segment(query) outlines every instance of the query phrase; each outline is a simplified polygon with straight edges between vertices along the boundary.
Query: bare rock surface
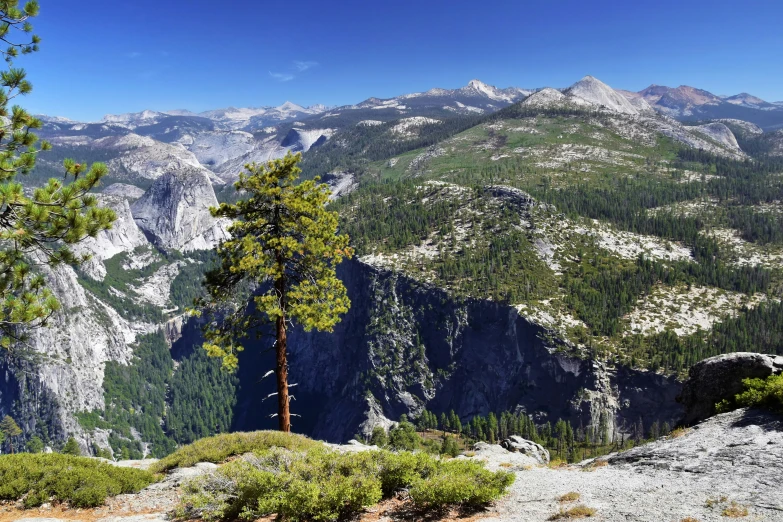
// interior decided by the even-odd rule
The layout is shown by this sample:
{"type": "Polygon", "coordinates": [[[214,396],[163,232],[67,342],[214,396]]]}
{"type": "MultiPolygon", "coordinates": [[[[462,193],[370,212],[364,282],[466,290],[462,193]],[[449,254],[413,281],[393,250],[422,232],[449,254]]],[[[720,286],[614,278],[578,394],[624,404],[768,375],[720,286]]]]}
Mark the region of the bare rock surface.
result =
{"type": "Polygon", "coordinates": [[[195,169],[182,169],[169,171],[158,178],[146,193],[132,205],[131,211],[138,226],[148,234],[154,243],[163,248],[188,251],[212,248],[222,239],[227,237],[225,230],[226,223],[211,216],[209,208],[218,206],[218,202],[209,179],[203,172],[195,169]]]}
{"type": "Polygon", "coordinates": [[[580,504],[596,509],[596,520],[609,521],[676,522],[691,516],[701,522],[724,520],[723,511],[733,505],[749,510],[748,520],[783,521],[783,490],[780,486],[780,477],[783,470],[783,417],[759,411],[742,409],[714,417],[687,431],[680,437],[664,439],[607,457],[605,466],[586,465],[557,469],[538,467],[518,472],[510,495],[496,504],[497,514],[486,521],[544,521],[561,510],[580,504]],[[581,499],[574,503],[560,503],[557,498],[569,492],[579,493],[581,499]]]}

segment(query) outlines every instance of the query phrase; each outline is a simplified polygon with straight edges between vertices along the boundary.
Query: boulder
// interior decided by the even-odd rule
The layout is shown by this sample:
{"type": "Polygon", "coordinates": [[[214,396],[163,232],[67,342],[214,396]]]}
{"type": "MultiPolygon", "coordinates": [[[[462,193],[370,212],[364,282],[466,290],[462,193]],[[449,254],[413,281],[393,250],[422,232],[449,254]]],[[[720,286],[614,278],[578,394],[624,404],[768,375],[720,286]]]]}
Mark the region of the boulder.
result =
{"type": "Polygon", "coordinates": [[[461,459],[466,459],[481,462],[491,471],[503,470],[508,471],[520,471],[530,469],[542,465],[541,461],[531,456],[515,451],[510,451],[498,444],[493,444],[482,442],[478,442],[473,447],[473,451],[471,456],[461,455],[456,458],[461,459]]]}
{"type": "Polygon", "coordinates": [[[507,450],[513,452],[518,452],[533,458],[541,464],[545,465],[550,462],[550,453],[541,445],[512,434],[509,438],[502,441],[501,446],[507,450]]]}
{"type": "Polygon", "coordinates": [[[692,425],[716,414],[715,405],[725,399],[731,399],[744,389],[742,381],[747,378],[765,378],[775,374],[783,373],[783,356],[743,352],[738,352],[708,358],[692,366],[682,391],[677,400],[686,408],[681,424],[692,425]]]}

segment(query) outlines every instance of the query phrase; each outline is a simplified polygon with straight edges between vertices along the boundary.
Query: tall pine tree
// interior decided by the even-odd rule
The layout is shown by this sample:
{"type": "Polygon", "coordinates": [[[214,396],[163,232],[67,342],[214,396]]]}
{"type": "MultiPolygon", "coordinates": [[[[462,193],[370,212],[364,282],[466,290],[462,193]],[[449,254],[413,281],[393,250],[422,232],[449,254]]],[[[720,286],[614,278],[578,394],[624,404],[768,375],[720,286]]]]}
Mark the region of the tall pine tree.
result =
{"type": "Polygon", "coordinates": [[[205,284],[209,296],[198,302],[212,318],[205,332],[207,341],[204,346],[210,356],[222,358],[224,367],[231,370],[238,365],[237,353],[243,349],[241,341],[250,332],[270,321],[275,324],[276,367],[279,429],[287,433],[291,429],[288,388],[287,331],[289,322],[295,321],[308,330],[330,331],[350,305],[345,286],[336,276],[336,265],[353,254],[347,235],[338,234],[337,213],[325,209],[330,193],[327,185],[318,183],[318,178],[298,183],[300,154],[289,154],[283,158],[271,161],[265,165],[249,164],[235,185],[236,190],[247,197],[234,204],[224,203],[212,210],[213,216],[235,220],[228,230],[232,238],[217,246],[221,265],[207,274],[205,284]]]}

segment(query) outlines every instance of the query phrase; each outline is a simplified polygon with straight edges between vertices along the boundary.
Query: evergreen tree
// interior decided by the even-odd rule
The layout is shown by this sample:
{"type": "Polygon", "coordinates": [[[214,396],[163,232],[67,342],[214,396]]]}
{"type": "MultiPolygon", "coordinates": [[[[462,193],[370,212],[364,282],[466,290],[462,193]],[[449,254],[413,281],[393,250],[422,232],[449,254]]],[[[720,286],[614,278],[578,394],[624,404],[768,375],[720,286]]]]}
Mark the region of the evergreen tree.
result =
{"type": "Polygon", "coordinates": [[[385,447],[388,441],[388,436],[385,429],[381,426],[376,426],[373,430],[370,440],[370,444],[378,446],[380,448],[385,447]]]}
{"type": "Polygon", "coordinates": [[[650,428],[650,438],[654,440],[658,439],[660,436],[660,426],[658,421],[657,420],[652,423],[652,424],[650,428]]]}
{"type": "Polygon", "coordinates": [[[0,52],[9,67],[0,77],[0,226],[0,346],[9,349],[13,341],[24,338],[27,329],[44,326],[60,306],[42,277],[34,272],[32,259],[52,265],[64,263],[75,264],[87,258],[73,254],[69,246],[110,227],[116,216],[110,209],[98,208],[96,196],[88,194],[108,171],[105,165],[97,163],[90,168],[70,160],[65,161],[65,178],[50,179],[45,185],[26,193],[17,178],[33,170],[38,152],[51,149],[48,143],[39,141],[33,130],[41,128],[42,122],[17,105],[9,107],[10,101],[33,90],[24,70],[13,65],[18,56],[38,51],[39,37],[32,34],[31,18],[37,16],[39,9],[37,1],[28,1],[21,8],[18,0],[2,0],[0,4],[0,39],[8,46],[0,52]]]}
{"type": "Polygon", "coordinates": [[[445,413],[441,413],[440,418],[440,426],[439,426],[441,430],[445,431],[449,429],[449,423],[445,413]]]}
{"type": "Polygon", "coordinates": [[[407,416],[402,415],[399,424],[390,430],[388,439],[388,443],[394,450],[401,451],[412,451],[416,449],[420,446],[421,440],[414,427],[407,419],[407,416]]]}
{"type": "Polygon", "coordinates": [[[451,428],[454,432],[458,434],[462,432],[462,425],[460,419],[452,409],[450,413],[451,417],[451,428]]]}
{"type": "Polygon", "coordinates": [[[75,439],[71,436],[67,441],[62,451],[63,454],[77,456],[81,456],[81,450],[78,444],[75,439]]]}
{"type": "Polygon", "coordinates": [[[14,451],[13,440],[17,437],[22,434],[22,430],[15,421],[15,420],[8,415],[6,415],[0,422],[0,430],[5,436],[9,444],[12,454],[14,451]]]}
{"type": "Polygon", "coordinates": [[[34,436],[26,443],[26,448],[29,453],[37,454],[42,452],[44,448],[44,444],[40,437],[34,436]]]}
{"type": "Polygon", "coordinates": [[[302,155],[289,153],[284,158],[271,161],[265,165],[249,164],[235,185],[235,189],[248,197],[233,204],[224,203],[211,211],[214,216],[235,220],[228,230],[232,238],[218,245],[221,266],[207,273],[205,284],[209,296],[199,302],[213,319],[207,322],[205,349],[210,356],[222,358],[225,369],[235,369],[238,363],[237,352],[242,350],[241,340],[251,331],[256,330],[269,320],[275,323],[277,392],[279,429],[287,433],[291,429],[288,386],[287,337],[288,322],[296,321],[307,330],[330,331],[350,305],[344,285],[336,276],[335,267],[344,258],[353,256],[348,236],[337,234],[337,213],[325,209],[330,192],[327,184],[318,184],[318,178],[295,184],[301,171],[297,165],[302,155]]]}

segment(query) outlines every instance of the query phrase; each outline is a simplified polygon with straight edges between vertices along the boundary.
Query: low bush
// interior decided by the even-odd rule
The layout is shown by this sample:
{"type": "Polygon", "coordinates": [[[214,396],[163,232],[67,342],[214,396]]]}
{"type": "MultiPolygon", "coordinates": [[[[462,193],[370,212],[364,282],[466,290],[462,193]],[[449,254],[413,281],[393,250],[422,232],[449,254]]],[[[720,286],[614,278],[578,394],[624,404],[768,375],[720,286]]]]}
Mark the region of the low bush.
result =
{"type": "Polygon", "coordinates": [[[771,376],[765,379],[743,379],[744,391],[736,395],[733,400],[724,400],[716,405],[717,411],[720,413],[743,407],[751,407],[764,408],[779,413],[783,413],[783,374],[771,376]]]}
{"type": "Polygon", "coordinates": [[[275,431],[258,431],[256,432],[241,432],[218,435],[201,439],[181,448],[157,462],[150,469],[157,474],[178,467],[189,467],[201,462],[221,463],[233,456],[277,447],[295,450],[302,450],[322,445],[303,436],[275,431]]]}
{"type": "Polygon", "coordinates": [[[102,505],[107,497],[125,493],[137,492],[155,481],[154,476],[149,472],[136,469],[120,468],[92,459],[60,454],[18,454],[0,456],[0,500],[22,501],[25,508],[35,507],[51,500],[65,502],[74,507],[90,507],[102,505]]]}
{"type": "Polygon", "coordinates": [[[304,520],[327,521],[347,517],[390,496],[405,487],[414,502],[424,507],[436,507],[448,504],[471,506],[483,505],[503,495],[514,479],[514,475],[506,472],[490,472],[478,463],[461,460],[446,461],[425,453],[370,451],[343,454],[320,446],[306,449],[290,450],[274,447],[247,455],[226,464],[213,474],[197,478],[185,485],[182,504],[176,510],[180,518],[201,518],[207,520],[255,519],[275,513],[282,519],[294,521],[304,520]]]}
{"type": "Polygon", "coordinates": [[[747,507],[740,505],[733,501],[730,505],[723,509],[722,513],[721,513],[723,517],[732,518],[740,518],[748,516],[749,514],[747,507]]]}
{"type": "Polygon", "coordinates": [[[560,496],[559,496],[557,500],[561,503],[574,502],[580,499],[581,495],[577,492],[569,492],[560,496]]]}
{"type": "Polygon", "coordinates": [[[596,516],[596,510],[592,508],[583,505],[579,505],[569,509],[562,509],[557,513],[549,517],[549,520],[573,519],[588,518],[596,516]]]}

